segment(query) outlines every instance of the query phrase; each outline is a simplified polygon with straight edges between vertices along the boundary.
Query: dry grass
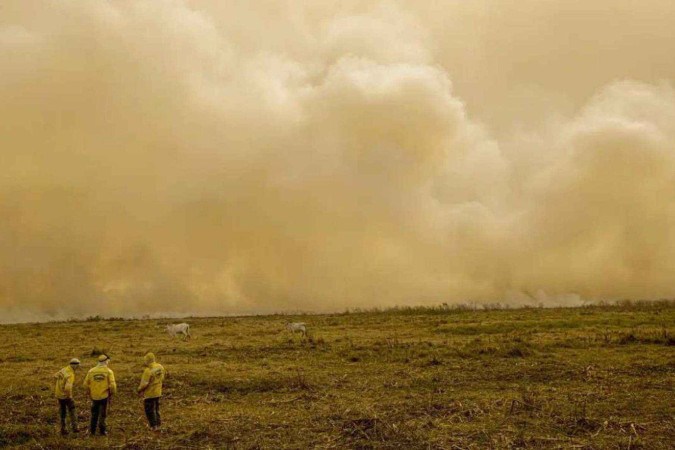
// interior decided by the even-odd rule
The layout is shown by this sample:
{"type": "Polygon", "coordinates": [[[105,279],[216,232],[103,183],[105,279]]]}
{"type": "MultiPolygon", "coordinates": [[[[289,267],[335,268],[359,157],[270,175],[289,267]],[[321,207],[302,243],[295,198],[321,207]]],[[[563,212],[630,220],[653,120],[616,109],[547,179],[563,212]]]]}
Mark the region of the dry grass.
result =
{"type": "MultiPolygon", "coordinates": [[[[109,447],[116,448],[411,448],[478,449],[495,448],[670,449],[675,441],[674,348],[675,302],[568,309],[476,310],[444,308],[410,309],[317,316],[280,316],[191,319],[194,337],[189,343],[170,339],[160,327],[165,321],[93,320],[77,322],[0,326],[0,447],[37,448],[109,447]],[[100,351],[110,352],[120,389],[109,418],[109,438],[61,437],[57,434],[57,407],[51,393],[51,375],[75,355],[83,361],[77,385],[100,351]],[[142,354],[152,349],[170,372],[162,405],[165,432],[157,437],[145,429],[141,401],[133,394],[140,375],[142,354]],[[287,319],[308,322],[311,336],[306,340],[287,334],[283,325],[287,319]]],[[[82,426],[89,419],[88,404],[80,387],[75,394],[82,426]]]]}

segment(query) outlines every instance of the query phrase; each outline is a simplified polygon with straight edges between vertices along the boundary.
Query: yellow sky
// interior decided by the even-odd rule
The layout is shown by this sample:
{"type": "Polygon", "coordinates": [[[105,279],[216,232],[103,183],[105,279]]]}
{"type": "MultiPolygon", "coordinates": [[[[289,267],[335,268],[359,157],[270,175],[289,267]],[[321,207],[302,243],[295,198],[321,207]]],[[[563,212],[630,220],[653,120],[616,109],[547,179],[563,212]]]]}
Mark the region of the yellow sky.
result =
{"type": "Polygon", "coordinates": [[[275,0],[109,1],[4,0],[0,5],[0,304],[3,321],[104,314],[271,312],[285,310],[340,310],[346,307],[465,302],[575,304],[584,299],[672,297],[675,293],[675,30],[675,4],[670,0],[617,0],[279,1],[275,0]]]}

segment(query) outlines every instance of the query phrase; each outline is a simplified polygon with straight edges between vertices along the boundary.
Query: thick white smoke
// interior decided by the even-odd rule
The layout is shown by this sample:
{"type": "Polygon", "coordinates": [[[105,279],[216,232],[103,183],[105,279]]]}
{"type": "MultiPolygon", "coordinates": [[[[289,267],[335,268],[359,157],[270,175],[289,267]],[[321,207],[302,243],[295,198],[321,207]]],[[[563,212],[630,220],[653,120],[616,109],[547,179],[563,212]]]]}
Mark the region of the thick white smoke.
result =
{"type": "Polygon", "coordinates": [[[670,1],[451,1],[424,6],[412,1],[331,2],[259,1],[76,1],[7,0],[0,7],[0,301],[3,321],[96,314],[199,313],[265,312],[298,309],[318,311],[349,307],[470,301],[569,304],[585,299],[672,297],[675,293],[675,234],[675,59],[675,5],[670,1]]]}

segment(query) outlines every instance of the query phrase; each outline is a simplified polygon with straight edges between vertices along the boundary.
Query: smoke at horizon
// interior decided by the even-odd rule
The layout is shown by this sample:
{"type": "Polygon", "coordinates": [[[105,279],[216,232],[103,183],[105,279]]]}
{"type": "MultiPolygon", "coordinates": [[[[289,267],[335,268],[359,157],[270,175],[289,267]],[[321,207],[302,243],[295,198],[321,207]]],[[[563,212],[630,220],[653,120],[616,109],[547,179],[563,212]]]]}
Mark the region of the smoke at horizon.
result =
{"type": "Polygon", "coordinates": [[[325,311],[356,307],[476,302],[575,304],[587,299],[675,297],[675,99],[675,5],[670,1],[448,1],[437,7],[410,1],[293,2],[289,0],[76,2],[41,0],[8,0],[0,8],[0,308],[3,321],[95,315],[124,316],[166,313],[325,311]]]}

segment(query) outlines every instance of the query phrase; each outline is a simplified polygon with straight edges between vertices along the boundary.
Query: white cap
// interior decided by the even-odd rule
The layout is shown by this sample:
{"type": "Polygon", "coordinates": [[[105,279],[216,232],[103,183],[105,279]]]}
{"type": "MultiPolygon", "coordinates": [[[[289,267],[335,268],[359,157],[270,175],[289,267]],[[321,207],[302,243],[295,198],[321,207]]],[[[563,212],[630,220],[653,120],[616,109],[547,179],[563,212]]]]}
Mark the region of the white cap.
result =
{"type": "Polygon", "coordinates": [[[72,358],[69,363],[69,364],[74,365],[78,365],[80,364],[80,360],[76,358],[72,358]]]}

